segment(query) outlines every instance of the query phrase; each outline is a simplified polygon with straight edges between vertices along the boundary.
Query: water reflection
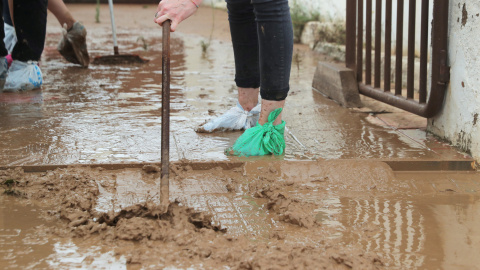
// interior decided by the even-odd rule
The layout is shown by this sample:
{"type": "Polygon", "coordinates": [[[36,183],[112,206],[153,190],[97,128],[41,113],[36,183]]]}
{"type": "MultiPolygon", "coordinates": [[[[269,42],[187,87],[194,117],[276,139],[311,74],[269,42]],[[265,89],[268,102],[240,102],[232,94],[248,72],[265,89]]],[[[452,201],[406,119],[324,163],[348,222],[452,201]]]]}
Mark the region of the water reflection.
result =
{"type": "Polygon", "coordinates": [[[429,198],[419,197],[366,198],[360,199],[345,197],[334,197],[324,200],[327,206],[317,210],[332,216],[331,220],[326,219],[323,223],[329,226],[337,228],[341,241],[346,245],[360,245],[365,251],[380,254],[389,261],[389,265],[403,269],[421,268],[438,269],[449,269],[458,267],[472,269],[478,265],[480,258],[474,255],[480,253],[480,230],[478,226],[480,219],[480,203],[477,197],[455,196],[438,196],[429,198]]]}
{"type": "Polygon", "coordinates": [[[87,269],[127,269],[126,259],[124,256],[116,257],[114,251],[103,252],[101,248],[97,246],[92,246],[88,248],[81,248],[70,241],[64,242],[66,243],[58,242],[54,244],[53,252],[55,252],[46,258],[48,266],[54,269],[70,269],[74,268],[87,269]]]}
{"type": "Polygon", "coordinates": [[[73,241],[54,236],[51,232],[51,226],[56,226],[54,222],[46,220],[39,215],[47,210],[38,206],[32,205],[23,205],[24,201],[20,201],[16,198],[5,196],[0,196],[0,269],[70,269],[74,268],[91,269],[126,269],[126,259],[122,256],[115,256],[114,251],[95,245],[89,244],[88,241],[73,241]]]}

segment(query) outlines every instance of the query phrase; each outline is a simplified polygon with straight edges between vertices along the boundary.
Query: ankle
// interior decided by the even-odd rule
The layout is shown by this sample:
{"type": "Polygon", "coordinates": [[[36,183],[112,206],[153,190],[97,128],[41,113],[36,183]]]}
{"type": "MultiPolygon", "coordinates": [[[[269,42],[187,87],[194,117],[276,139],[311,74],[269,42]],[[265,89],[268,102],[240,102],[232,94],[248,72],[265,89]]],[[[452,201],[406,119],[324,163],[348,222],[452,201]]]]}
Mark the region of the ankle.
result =
{"type": "MultiPolygon", "coordinates": [[[[271,113],[276,109],[280,108],[284,108],[285,100],[279,101],[274,101],[262,99],[262,103],[261,107],[262,107],[260,114],[259,120],[258,121],[260,125],[263,125],[268,122],[268,118],[270,114],[271,113]]],[[[282,116],[283,112],[278,115],[278,116],[273,123],[273,125],[278,125],[282,123],[282,116]]]]}
{"type": "Polygon", "coordinates": [[[238,99],[239,103],[245,111],[250,111],[258,104],[258,100],[259,88],[243,88],[239,87],[238,90],[238,99]]]}
{"type": "Polygon", "coordinates": [[[239,99],[239,103],[243,109],[244,110],[248,112],[252,110],[258,103],[258,101],[254,102],[255,101],[240,101],[239,99]]]}

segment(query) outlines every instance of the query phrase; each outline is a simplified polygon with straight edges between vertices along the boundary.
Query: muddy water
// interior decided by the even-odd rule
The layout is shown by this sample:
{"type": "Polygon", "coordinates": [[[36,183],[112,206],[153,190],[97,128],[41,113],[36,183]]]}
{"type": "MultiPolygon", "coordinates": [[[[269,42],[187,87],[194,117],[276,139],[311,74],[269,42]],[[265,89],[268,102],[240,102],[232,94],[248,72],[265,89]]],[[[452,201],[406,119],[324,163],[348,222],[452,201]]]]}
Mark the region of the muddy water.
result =
{"type": "MultiPolygon", "coordinates": [[[[142,26],[119,27],[118,32],[121,53],[135,53],[151,61],[146,64],[118,65],[114,66],[91,65],[87,70],[65,62],[55,49],[61,35],[57,25],[49,26],[46,44],[41,65],[44,76],[44,85],[41,90],[18,93],[0,93],[0,165],[96,163],[158,161],[160,157],[161,69],[161,38],[159,29],[142,26]]],[[[417,137],[372,124],[367,114],[353,113],[311,90],[311,83],[317,62],[321,57],[303,49],[295,48],[291,79],[291,90],[284,116],[287,123],[286,141],[287,149],[284,158],[288,160],[352,158],[425,158],[436,159],[465,157],[421,132],[417,137]]],[[[196,134],[193,128],[233,107],[236,102],[236,88],[233,80],[234,76],[233,52],[229,41],[211,40],[207,51],[203,53],[201,44],[210,41],[202,36],[173,33],[172,38],[171,160],[228,160],[223,152],[241,133],[196,134]]],[[[92,57],[112,54],[109,25],[90,23],[88,45],[92,57]]],[[[83,20],[88,22],[91,18],[86,16],[83,20]]]]}
{"type": "MultiPolygon", "coordinates": [[[[339,245],[348,246],[359,246],[366,252],[381,254],[386,266],[401,269],[476,269],[479,262],[476,255],[480,250],[480,230],[478,226],[480,213],[480,179],[478,173],[392,172],[388,167],[379,163],[359,162],[332,162],[317,164],[293,162],[276,166],[284,181],[302,184],[307,189],[297,188],[293,185],[284,189],[305,201],[316,202],[318,207],[314,210],[315,218],[328,228],[333,229],[328,237],[339,240],[339,245]]],[[[254,172],[258,164],[252,163],[248,173],[254,172]]]]}
{"type": "MultiPolygon", "coordinates": [[[[158,160],[160,152],[161,69],[161,39],[153,33],[142,34],[147,40],[148,51],[143,50],[141,41],[136,42],[137,36],[132,32],[120,32],[118,37],[123,40],[122,48],[125,52],[138,54],[150,60],[147,64],[108,66],[93,65],[86,69],[82,69],[64,62],[55,50],[56,42],[61,36],[57,34],[49,34],[47,42],[47,48],[43,56],[42,66],[45,83],[42,90],[23,93],[0,93],[2,150],[2,164],[54,164],[150,161],[158,160]]],[[[238,134],[217,137],[197,136],[193,128],[211,117],[205,107],[205,102],[211,100],[210,96],[220,96],[218,89],[232,89],[232,82],[226,78],[231,77],[233,70],[220,63],[224,61],[233,62],[228,58],[219,59],[212,56],[202,56],[198,46],[202,40],[198,38],[179,39],[178,36],[172,39],[172,65],[171,100],[172,160],[184,158],[194,159],[202,157],[213,159],[226,159],[222,152],[238,134]],[[192,113],[192,107],[202,103],[201,113],[192,113]]],[[[92,55],[111,55],[108,32],[91,33],[92,42],[90,46],[92,55]]],[[[226,96],[222,104],[207,102],[212,114],[217,107],[220,111],[234,103],[226,96]]],[[[217,45],[216,52],[221,55],[229,55],[225,51],[229,47],[217,45]]]]}
{"type": "MultiPolygon", "coordinates": [[[[126,209],[130,206],[158,201],[158,173],[151,174],[139,169],[129,169],[112,171],[95,169],[67,169],[45,174],[37,174],[38,180],[31,178],[34,174],[13,174],[7,177],[28,180],[31,184],[19,188],[27,197],[0,196],[0,265],[7,269],[30,268],[70,269],[75,267],[98,268],[113,264],[117,269],[128,268],[132,269],[165,266],[215,269],[211,263],[238,268],[222,259],[243,260],[239,254],[256,257],[250,251],[253,247],[266,257],[259,257],[251,261],[264,266],[273,263],[272,250],[263,250],[263,245],[278,247],[283,257],[299,247],[310,249],[315,253],[299,257],[303,263],[313,263],[306,269],[318,269],[319,264],[326,267],[332,263],[351,261],[355,268],[381,268],[379,261],[387,268],[402,269],[474,269],[479,263],[477,254],[480,250],[480,232],[477,225],[480,212],[480,176],[476,173],[394,173],[385,163],[340,161],[316,162],[256,162],[229,170],[218,168],[207,170],[192,170],[188,163],[173,166],[170,199],[214,216],[212,222],[228,230],[225,236],[248,240],[246,244],[240,240],[221,240],[224,236],[192,232],[202,243],[212,241],[213,246],[197,243],[190,243],[190,250],[212,250],[212,258],[208,260],[183,253],[185,239],[181,238],[172,243],[146,239],[136,242],[111,239],[110,231],[87,234],[79,227],[68,227],[61,210],[57,196],[52,196],[44,189],[53,188],[63,199],[61,205],[65,206],[65,198],[84,193],[83,188],[88,187],[88,194],[95,194],[94,211],[99,213],[126,209]],[[78,185],[71,194],[71,183],[75,179],[81,183],[85,178],[97,184],[78,185]],[[215,247],[228,251],[230,255],[222,255],[211,249],[215,247]],[[310,262],[315,256],[326,257],[325,261],[310,262]],[[184,258],[182,262],[175,261],[184,258]]],[[[181,229],[172,229],[171,235],[182,235],[181,229]]],[[[278,268],[288,269],[291,262],[278,268]]],[[[139,226],[135,231],[144,231],[139,226]]],[[[120,235],[117,227],[114,234],[120,235]]]]}
{"type": "Polygon", "coordinates": [[[107,268],[112,267],[116,269],[126,269],[125,264],[125,258],[120,257],[116,258],[113,252],[100,246],[92,246],[86,241],[79,241],[74,239],[52,236],[51,229],[56,227],[57,222],[53,220],[43,217],[47,209],[38,205],[26,204],[8,196],[0,196],[0,267],[3,269],[60,269],[83,268],[107,268]]]}
{"type": "Polygon", "coordinates": [[[479,199],[466,196],[448,195],[427,198],[417,197],[412,198],[399,196],[384,198],[357,198],[339,197],[335,199],[341,216],[339,220],[344,228],[339,230],[341,239],[345,244],[358,242],[368,251],[380,252],[386,255],[393,266],[410,269],[414,268],[445,269],[475,269],[479,263],[476,257],[480,247],[480,232],[478,228],[480,205],[479,199]],[[353,234],[347,229],[352,226],[364,226],[368,235],[353,234]],[[380,231],[375,231],[370,227],[377,227],[380,231]],[[368,233],[370,229],[373,233],[368,233]]]}

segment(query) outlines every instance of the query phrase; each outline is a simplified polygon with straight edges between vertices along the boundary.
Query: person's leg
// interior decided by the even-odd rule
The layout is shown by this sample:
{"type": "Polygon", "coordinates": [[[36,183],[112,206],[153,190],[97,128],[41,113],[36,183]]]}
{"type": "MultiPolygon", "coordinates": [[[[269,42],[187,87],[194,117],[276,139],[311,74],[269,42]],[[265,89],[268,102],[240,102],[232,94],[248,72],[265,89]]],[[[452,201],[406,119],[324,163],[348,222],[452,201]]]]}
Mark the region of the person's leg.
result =
{"type": "Polygon", "coordinates": [[[4,36],[3,40],[8,53],[7,57],[9,65],[10,65],[12,61],[11,54],[15,45],[17,41],[17,39],[13,22],[10,15],[9,1],[5,0],[3,2],[3,11],[2,11],[4,22],[3,27],[4,25],[3,33],[4,31],[4,36]]]}
{"type": "MultiPolygon", "coordinates": [[[[4,30],[4,23],[2,18],[0,18],[0,91],[3,89],[7,75],[8,67],[7,61],[5,57],[6,55],[7,57],[8,52],[5,45],[4,40],[5,35],[4,30]]],[[[0,3],[0,14],[3,14],[4,7],[3,3],[0,3]]],[[[8,0],[2,0],[5,2],[8,0]]]]}
{"type": "Polygon", "coordinates": [[[67,29],[71,29],[76,21],[75,20],[65,4],[64,4],[63,0],[48,0],[48,10],[53,13],[62,27],[63,27],[65,23],[67,25],[67,29]]]}
{"type": "MultiPolygon", "coordinates": [[[[4,41],[5,36],[4,27],[4,22],[2,18],[0,18],[0,57],[5,57],[8,53],[4,41]]],[[[5,3],[7,3],[7,13],[8,11],[8,5],[7,0],[3,0],[2,6],[1,4],[0,7],[0,14],[3,14],[5,7],[5,3]]]]}
{"type": "MultiPolygon", "coordinates": [[[[245,110],[252,108],[258,101],[258,88],[261,77],[261,84],[262,109],[260,114],[259,123],[263,124],[267,122],[269,114],[277,108],[283,108],[289,89],[289,81],[293,48],[293,30],[288,0],[227,0],[227,6],[235,58],[236,75],[235,80],[239,90],[239,102],[245,110]]],[[[281,124],[281,114],[274,123],[281,124]]]]}
{"type": "MultiPolygon", "coordinates": [[[[266,123],[271,112],[278,108],[283,108],[287,96],[289,91],[289,84],[293,47],[293,29],[288,2],[288,0],[253,0],[257,24],[257,30],[259,42],[260,56],[261,89],[262,107],[259,120],[260,125],[266,123]]],[[[281,115],[273,122],[276,125],[281,123],[281,115]]]]}
{"type": "Polygon", "coordinates": [[[261,77],[260,89],[261,99],[261,111],[257,126],[247,130],[238,138],[234,145],[225,151],[227,155],[248,156],[255,156],[272,154],[277,155],[283,154],[285,149],[285,142],[284,138],[285,122],[281,120],[281,114],[289,89],[289,82],[293,48],[293,30],[288,3],[288,0],[252,0],[256,19],[256,33],[258,37],[259,59],[260,79],[261,77]]]}
{"type": "Polygon", "coordinates": [[[12,59],[24,62],[31,61],[39,61],[44,48],[46,31],[47,9],[47,0],[15,0],[13,6],[13,12],[14,16],[13,19],[18,40],[12,52],[12,59]]]}
{"type": "Polygon", "coordinates": [[[12,22],[10,10],[9,5],[9,1],[7,0],[3,0],[2,11],[3,19],[4,23],[6,23],[12,26],[13,26],[13,22],[12,22]]]}
{"type": "Polygon", "coordinates": [[[30,90],[41,87],[43,80],[42,74],[38,65],[44,46],[46,31],[47,7],[47,0],[15,0],[11,8],[13,7],[13,22],[15,27],[15,31],[18,39],[13,49],[12,54],[13,61],[8,71],[4,87],[4,91],[11,91],[30,90]]]}
{"type": "Polygon", "coordinates": [[[256,125],[260,112],[260,106],[258,101],[260,81],[260,75],[258,57],[258,37],[256,33],[256,26],[255,17],[251,0],[226,0],[235,61],[235,80],[238,90],[238,101],[237,105],[219,116],[202,125],[195,130],[198,132],[207,132],[248,129],[256,125]]]}
{"type": "Polygon", "coordinates": [[[3,1],[7,1],[8,5],[10,8],[9,7],[8,11],[4,11],[9,13],[10,21],[13,23],[11,24],[13,27],[14,23],[12,19],[14,15],[13,14],[13,0],[5,0],[3,1]]]}
{"type": "Polygon", "coordinates": [[[255,20],[254,8],[250,0],[227,0],[227,6],[229,23],[234,53],[236,74],[235,75],[235,81],[238,88],[238,101],[245,111],[249,111],[258,104],[258,98],[260,82],[259,57],[257,28],[255,20]]]}

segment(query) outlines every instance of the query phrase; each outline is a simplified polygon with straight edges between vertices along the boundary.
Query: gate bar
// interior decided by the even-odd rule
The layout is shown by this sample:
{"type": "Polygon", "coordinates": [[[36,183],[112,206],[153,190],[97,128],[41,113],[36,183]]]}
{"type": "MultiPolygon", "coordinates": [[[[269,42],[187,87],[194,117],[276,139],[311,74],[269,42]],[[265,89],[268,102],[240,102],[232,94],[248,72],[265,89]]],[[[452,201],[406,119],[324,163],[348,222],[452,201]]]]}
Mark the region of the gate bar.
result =
{"type": "Polygon", "coordinates": [[[429,33],[428,27],[429,21],[428,23],[429,17],[429,0],[422,0],[421,23],[421,33],[420,56],[420,71],[419,84],[420,82],[419,89],[419,103],[423,104],[426,103],[427,76],[428,47],[428,31],[429,33]]]}
{"type": "Polygon", "coordinates": [[[409,2],[408,37],[408,51],[407,74],[407,99],[414,99],[414,79],[415,71],[414,67],[415,61],[415,33],[416,11],[416,0],[410,0],[409,2]]]}
{"type": "Polygon", "coordinates": [[[371,84],[371,79],[372,59],[371,53],[372,49],[372,44],[371,46],[372,40],[372,0],[367,0],[366,7],[366,58],[365,63],[365,83],[369,85],[371,84]]]}
{"type": "Polygon", "coordinates": [[[385,31],[385,51],[384,56],[385,60],[384,75],[384,91],[386,92],[390,92],[391,88],[391,41],[392,19],[392,0],[386,0],[385,31]]]}
{"type": "Polygon", "coordinates": [[[374,80],[374,85],[375,89],[380,87],[381,75],[381,52],[382,47],[381,43],[382,37],[382,24],[381,20],[382,16],[382,0],[376,0],[375,11],[375,46],[374,80]]]}
{"type": "Polygon", "coordinates": [[[396,50],[395,83],[395,95],[402,95],[402,71],[403,49],[403,32],[404,4],[404,0],[397,0],[397,19],[396,46],[396,50]]]}

